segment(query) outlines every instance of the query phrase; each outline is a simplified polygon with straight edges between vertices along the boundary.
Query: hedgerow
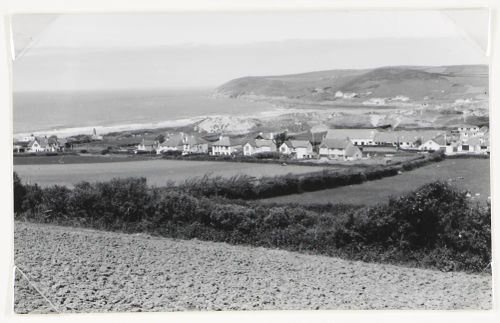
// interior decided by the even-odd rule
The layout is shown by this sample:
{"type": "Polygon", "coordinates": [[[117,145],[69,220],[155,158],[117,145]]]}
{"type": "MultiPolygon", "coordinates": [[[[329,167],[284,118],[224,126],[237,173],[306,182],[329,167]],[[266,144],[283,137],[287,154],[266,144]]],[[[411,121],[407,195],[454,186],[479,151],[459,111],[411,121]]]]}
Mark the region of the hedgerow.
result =
{"type": "Polygon", "coordinates": [[[17,201],[16,219],[23,220],[128,232],[145,232],[163,236],[188,239],[194,238],[205,240],[279,248],[367,261],[396,263],[447,270],[482,271],[491,261],[491,245],[490,206],[471,202],[464,193],[446,183],[438,182],[427,184],[413,192],[374,207],[365,207],[345,205],[266,205],[257,202],[196,195],[174,187],[149,187],[144,178],[115,179],[108,182],[96,183],[81,182],[71,189],[60,186],[42,188],[36,185],[25,185],[15,176],[15,197],[17,201]]]}
{"type": "Polygon", "coordinates": [[[290,174],[278,176],[271,176],[256,178],[246,175],[238,175],[228,178],[220,176],[211,176],[207,175],[200,177],[189,178],[178,186],[178,188],[192,195],[209,197],[214,196],[220,196],[231,199],[243,199],[247,200],[267,198],[292,194],[315,191],[349,185],[359,184],[368,181],[396,175],[402,170],[409,170],[423,166],[429,163],[439,161],[443,159],[443,155],[438,153],[428,155],[424,158],[414,159],[397,165],[375,166],[368,167],[362,170],[357,169],[351,170],[346,169],[340,170],[326,168],[321,171],[304,174],[290,174]]]}

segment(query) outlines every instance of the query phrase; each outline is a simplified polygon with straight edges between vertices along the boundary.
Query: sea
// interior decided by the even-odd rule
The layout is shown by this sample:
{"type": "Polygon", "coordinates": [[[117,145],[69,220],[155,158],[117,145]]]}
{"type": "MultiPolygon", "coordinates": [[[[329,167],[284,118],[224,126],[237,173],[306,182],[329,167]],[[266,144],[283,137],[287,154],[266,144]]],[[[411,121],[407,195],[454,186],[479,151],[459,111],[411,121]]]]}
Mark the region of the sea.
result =
{"type": "Polygon", "coordinates": [[[212,96],[213,89],[200,89],[166,89],[130,90],[62,92],[14,92],[13,97],[13,130],[15,138],[31,134],[61,135],[59,136],[91,133],[95,127],[100,133],[133,129],[150,128],[157,128],[188,124],[207,116],[227,115],[232,116],[256,116],[262,113],[270,113],[277,108],[269,103],[217,97],[212,96]]]}

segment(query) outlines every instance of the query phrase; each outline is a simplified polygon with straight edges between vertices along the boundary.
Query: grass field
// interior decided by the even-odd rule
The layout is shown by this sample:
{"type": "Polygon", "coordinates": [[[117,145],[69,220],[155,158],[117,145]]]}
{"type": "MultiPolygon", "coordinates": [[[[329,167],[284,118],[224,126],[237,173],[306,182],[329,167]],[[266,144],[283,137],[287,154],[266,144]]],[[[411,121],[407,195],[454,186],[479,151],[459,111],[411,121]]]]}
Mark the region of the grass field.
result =
{"type": "Polygon", "coordinates": [[[108,180],[117,177],[121,178],[130,177],[146,177],[149,184],[160,186],[165,184],[169,181],[180,182],[188,178],[197,177],[207,174],[218,175],[229,177],[240,174],[258,177],[265,176],[284,175],[289,173],[298,174],[321,171],[322,167],[295,165],[282,166],[277,164],[243,163],[212,161],[159,160],[143,160],[141,161],[95,163],[20,165],[14,165],[14,169],[25,183],[37,183],[42,186],[47,186],[56,184],[71,186],[80,181],[87,181],[91,182],[108,180]]]}
{"type": "Polygon", "coordinates": [[[383,179],[365,182],[357,185],[352,185],[331,189],[300,194],[296,194],[261,200],[265,202],[290,203],[308,204],[317,203],[342,203],[372,205],[379,203],[386,200],[391,196],[399,196],[415,189],[427,183],[437,180],[447,181],[459,188],[469,190],[472,196],[471,198],[486,201],[490,195],[490,176],[489,159],[448,159],[438,163],[432,163],[426,166],[409,171],[396,176],[383,178],[383,179]],[[479,192],[479,196],[475,195],[479,192]]]}
{"type": "Polygon", "coordinates": [[[50,164],[54,165],[67,164],[102,163],[115,162],[145,161],[144,160],[160,159],[162,157],[155,155],[142,155],[120,154],[97,155],[93,154],[81,154],[77,155],[65,155],[47,156],[43,155],[39,156],[14,156],[13,162],[15,166],[18,165],[43,165],[50,164]]]}

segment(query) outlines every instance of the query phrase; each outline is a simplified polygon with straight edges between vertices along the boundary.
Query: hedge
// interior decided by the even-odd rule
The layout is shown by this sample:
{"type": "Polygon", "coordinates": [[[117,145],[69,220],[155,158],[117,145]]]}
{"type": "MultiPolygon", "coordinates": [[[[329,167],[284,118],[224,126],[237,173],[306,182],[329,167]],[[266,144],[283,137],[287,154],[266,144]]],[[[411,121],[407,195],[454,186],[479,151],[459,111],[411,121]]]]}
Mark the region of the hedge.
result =
{"type": "Polygon", "coordinates": [[[150,187],[143,178],[116,179],[107,182],[95,183],[81,182],[72,189],[61,186],[42,188],[37,185],[25,185],[15,176],[16,220],[22,220],[127,232],[144,232],[168,237],[217,241],[285,249],[374,262],[385,262],[446,270],[458,270],[480,272],[491,262],[491,249],[490,206],[470,202],[465,193],[455,189],[446,183],[438,182],[428,184],[404,196],[374,207],[360,207],[345,205],[328,205],[307,207],[295,205],[267,205],[256,202],[194,195],[179,189],[150,187]]]}
{"type": "Polygon", "coordinates": [[[444,156],[442,154],[436,153],[424,157],[403,162],[397,165],[377,166],[373,166],[363,169],[350,169],[338,170],[325,168],[321,171],[298,175],[290,174],[280,176],[256,178],[245,175],[239,175],[228,178],[220,176],[211,176],[207,175],[200,177],[188,179],[179,185],[179,189],[196,196],[220,196],[232,199],[243,199],[247,200],[267,198],[333,188],[349,185],[357,184],[390,176],[395,176],[401,171],[406,171],[429,164],[429,163],[443,160],[444,156]]]}

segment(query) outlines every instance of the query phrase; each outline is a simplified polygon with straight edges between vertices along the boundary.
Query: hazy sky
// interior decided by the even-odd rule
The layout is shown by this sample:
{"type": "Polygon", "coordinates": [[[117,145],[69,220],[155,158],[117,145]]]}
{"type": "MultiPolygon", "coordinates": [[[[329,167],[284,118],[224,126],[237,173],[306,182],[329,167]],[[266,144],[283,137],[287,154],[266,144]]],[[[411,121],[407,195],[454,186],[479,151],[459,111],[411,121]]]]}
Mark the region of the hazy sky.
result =
{"type": "Polygon", "coordinates": [[[164,87],[214,87],[233,78],[250,75],[267,75],[293,73],[342,68],[362,68],[393,65],[431,65],[486,64],[487,30],[488,16],[486,11],[421,11],[350,11],[283,13],[211,13],[108,15],[26,15],[13,17],[13,41],[15,49],[13,69],[14,87],[15,91],[36,90],[77,90],[164,87]]]}

